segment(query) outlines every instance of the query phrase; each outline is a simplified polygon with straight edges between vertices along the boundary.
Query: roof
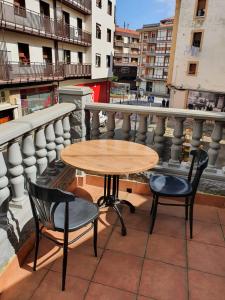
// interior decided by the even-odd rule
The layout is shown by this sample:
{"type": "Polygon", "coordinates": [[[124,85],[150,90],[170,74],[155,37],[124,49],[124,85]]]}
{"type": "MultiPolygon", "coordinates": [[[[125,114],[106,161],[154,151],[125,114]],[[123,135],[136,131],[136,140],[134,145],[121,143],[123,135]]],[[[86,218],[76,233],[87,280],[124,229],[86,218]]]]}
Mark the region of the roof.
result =
{"type": "Polygon", "coordinates": [[[118,33],[126,34],[131,35],[137,35],[135,36],[139,37],[139,32],[138,32],[135,30],[124,28],[123,28],[116,26],[115,33],[115,34],[118,33]]]}

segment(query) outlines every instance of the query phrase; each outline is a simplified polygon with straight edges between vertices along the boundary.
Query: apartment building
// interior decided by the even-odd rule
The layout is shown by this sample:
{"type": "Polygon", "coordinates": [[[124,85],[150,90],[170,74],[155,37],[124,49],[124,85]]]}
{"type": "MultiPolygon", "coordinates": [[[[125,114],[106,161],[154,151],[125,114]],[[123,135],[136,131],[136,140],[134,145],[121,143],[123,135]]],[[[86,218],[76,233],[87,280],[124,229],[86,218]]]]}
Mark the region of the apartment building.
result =
{"type": "Polygon", "coordinates": [[[173,24],[173,18],[169,18],[160,21],[160,23],[151,24],[143,25],[143,28],[138,30],[140,33],[141,52],[140,56],[140,60],[138,70],[138,75],[140,82],[140,86],[147,94],[151,95],[165,98],[169,98],[169,91],[167,87],[167,82],[168,70],[170,59],[170,53],[172,40],[173,24]]]}
{"type": "Polygon", "coordinates": [[[15,111],[10,110],[9,104],[14,108],[19,107],[17,114],[22,115],[50,106],[57,102],[57,87],[67,85],[88,85],[93,86],[94,100],[99,101],[105,101],[109,93],[106,88],[108,84],[108,79],[112,77],[113,51],[113,36],[115,28],[114,18],[115,6],[115,0],[43,0],[0,0],[0,89],[1,117],[5,120],[15,117],[15,111]],[[95,89],[99,90],[95,97],[95,89]]]}
{"type": "Polygon", "coordinates": [[[136,86],[135,82],[137,75],[137,70],[140,53],[139,46],[139,32],[125,28],[121,28],[117,26],[115,31],[114,44],[114,64],[113,69],[114,75],[118,76],[118,81],[125,83],[130,83],[131,88],[136,86]]]}
{"type": "Polygon", "coordinates": [[[224,31],[225,18],[224,14],[225,8],[225,1],[221,0],[177,0],[172,50],[168,81],[171,89],[171,99],[170,103],[172,107],[197,109],[206,110],[225,111],[225,62],[224,58],[225,40],[225,29],[224,31]]]}

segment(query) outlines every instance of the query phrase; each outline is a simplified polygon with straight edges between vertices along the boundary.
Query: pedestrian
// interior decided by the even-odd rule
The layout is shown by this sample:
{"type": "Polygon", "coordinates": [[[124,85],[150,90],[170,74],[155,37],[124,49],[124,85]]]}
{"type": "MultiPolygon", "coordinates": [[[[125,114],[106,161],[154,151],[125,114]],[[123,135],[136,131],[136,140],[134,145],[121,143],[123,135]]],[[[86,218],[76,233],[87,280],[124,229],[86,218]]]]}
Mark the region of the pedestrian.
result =
{"type": "Polygon", "coordinates": [[[169,100],[167,100],[166,103],[166,107],[169,108],[169,100]]]}
{"type": "Polygon", "coordinates": [[[162,103],[162,107],[165,107],[166,106],[166,102],[164,98],[163,97],[162,103]]]}

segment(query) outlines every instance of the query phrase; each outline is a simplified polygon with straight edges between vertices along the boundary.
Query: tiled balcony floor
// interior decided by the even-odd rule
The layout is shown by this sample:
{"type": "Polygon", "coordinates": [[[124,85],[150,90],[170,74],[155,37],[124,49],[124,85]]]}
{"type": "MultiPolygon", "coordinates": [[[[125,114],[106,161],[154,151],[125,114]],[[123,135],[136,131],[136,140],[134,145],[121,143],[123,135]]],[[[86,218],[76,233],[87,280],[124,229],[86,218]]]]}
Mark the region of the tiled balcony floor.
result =
{"type": "MultiPolygon", "coordinates": [[[[136,205],[137,211],[133,216],[127,209],[123,209],[123,213],[128,232],[126,237],[121,236],[119,224],[116,215],[110,210],[101,211],[99,226],[98,259],[93,256],[92,239],[92,232],[71,246],[69,253],[66,291],[61,293],[61,274],[62,250],[49,241],[42,238],[40,249],[37,272],[32,272],[33,252],[29,255],[21,268],[11,272],[11,276],[6,281],[6,289],[0,296],[1,300],[12,299],[20,300],[33,299],[49,299],[126,300],[146,300],[150,299],[161,300],[189,299],[194,300],[225,300],[225,209],[214,207],[195,205],[194,239],[189,241],[189,228],[185,226],[184,209],[180,208],[160,207],[153,236],[148,235],[150,198],[146,195],[129,194],[122,192],[120,198],[128,199],[136,205]]],[[[85,188],[96,200],[102,193],[102,188],[87,186],[85,188]]]]}

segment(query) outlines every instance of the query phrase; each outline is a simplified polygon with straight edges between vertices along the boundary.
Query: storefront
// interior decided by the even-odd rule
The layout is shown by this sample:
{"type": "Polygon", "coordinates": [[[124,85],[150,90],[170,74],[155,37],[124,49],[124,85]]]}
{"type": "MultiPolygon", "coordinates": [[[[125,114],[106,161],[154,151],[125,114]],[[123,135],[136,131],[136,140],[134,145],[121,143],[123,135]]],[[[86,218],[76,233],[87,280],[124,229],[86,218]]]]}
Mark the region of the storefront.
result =
{"type": "Polygon", "coordinates": [[[93,96],[92,94],[93,100],[94,102],[105,103],[109,103],[110,101],[110,92],[111,82],[109,81],[103,81],[101,82],[95,82],[79,84],[79,86],[87,86],[91,88],[93,92],[93,96]]]}

